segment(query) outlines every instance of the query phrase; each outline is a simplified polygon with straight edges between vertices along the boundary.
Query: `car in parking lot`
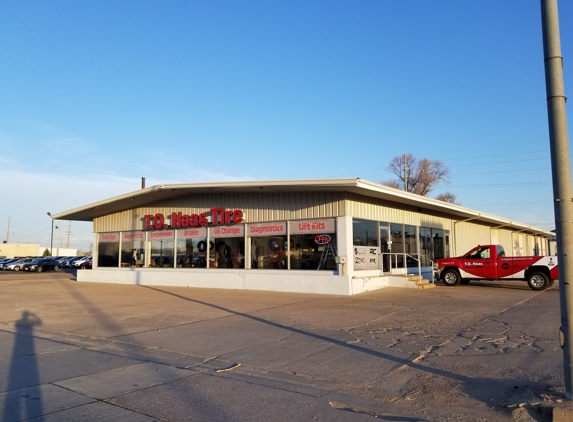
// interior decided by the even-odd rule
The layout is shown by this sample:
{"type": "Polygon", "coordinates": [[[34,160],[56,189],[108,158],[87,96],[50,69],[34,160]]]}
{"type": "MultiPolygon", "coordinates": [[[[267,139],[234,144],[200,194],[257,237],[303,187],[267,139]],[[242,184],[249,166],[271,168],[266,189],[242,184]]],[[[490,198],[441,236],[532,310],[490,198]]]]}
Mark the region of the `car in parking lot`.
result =
{"type": "Polygon", "coordinates": [[[5,270],[14,271],[20,271],[23,267],[24,264],[31,262],[34,258],[24,258],[22,259],[18,259],[5,265],[3,269],[5,270]]]}
{"type": "Polygon", "coordinates": [[[76,257],[78,258],[74,260],[70,266],[70,268],[76,268],[76,269],[81,267],[83,263],[84,263],[87,261],[92,259],[92,257],[90,256],[83,256],[81,257],[76,257]]]}
{"type": "Polygon", "coordinates": [[[11,258],[7,259],[2,262],[0,262],[0,269],[3,270],[10,264],[22,259],[22,257],[18,257],[20,258],[11,258]]]}
{"type": "Polygon", "coordinates": [[[55,271],[59,271],[59,261],[49,258],[42,258],[40,259],[35,259],[28,263],[24,264],[22,270],[26,272],[26,271],[31,272],[40,272],[51,269],[55,271]]]}

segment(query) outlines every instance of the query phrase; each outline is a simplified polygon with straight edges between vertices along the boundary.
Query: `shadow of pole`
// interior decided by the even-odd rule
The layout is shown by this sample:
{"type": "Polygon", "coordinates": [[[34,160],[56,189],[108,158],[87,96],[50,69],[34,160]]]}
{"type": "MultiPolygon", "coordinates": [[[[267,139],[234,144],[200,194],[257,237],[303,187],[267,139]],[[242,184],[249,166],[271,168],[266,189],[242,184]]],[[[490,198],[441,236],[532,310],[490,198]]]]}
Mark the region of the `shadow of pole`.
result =
{"type": "Polygon", "coordinates": [[[41,416],[43,413],[43,409],[38,368],[35,349],[34,340],[33,327],[41,324],[40,318],[32,312],[24,311],[21,319],[16,322],[16,332],[10,367],[8,375],[7,389],[7,393],[4,405],[2,421],[16,421],[41,416]],[[30,386],[22,389],[17,388],[24,376],[30,386]]]}

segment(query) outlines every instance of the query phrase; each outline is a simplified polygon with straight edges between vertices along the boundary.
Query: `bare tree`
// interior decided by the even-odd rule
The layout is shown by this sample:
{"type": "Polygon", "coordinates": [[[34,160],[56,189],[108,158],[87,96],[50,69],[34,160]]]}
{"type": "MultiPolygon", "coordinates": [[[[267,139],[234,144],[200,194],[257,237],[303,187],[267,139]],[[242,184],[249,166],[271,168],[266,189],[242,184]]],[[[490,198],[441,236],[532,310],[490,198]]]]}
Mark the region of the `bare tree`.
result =
{"type": "Polygon", "coordinates": [[[450,173],[449,169],[444,163],[439,160],[430,160],[426,158],[418,160],[413,154],[410,153],[394,157],[386,169],[395,175],[397,179],[381,182],[385,185],[420,195],[426,196],[442,182],[448,182],[448,177],[450,173]]]}
{"type": "Polygon", "coordinates": [[[448,203],[457,205],[461,205],[461,203],[457,202],[457,196],[454,194],[450,192],[445,192],[440,194],[435,198],[437,199],[448,203]]]}

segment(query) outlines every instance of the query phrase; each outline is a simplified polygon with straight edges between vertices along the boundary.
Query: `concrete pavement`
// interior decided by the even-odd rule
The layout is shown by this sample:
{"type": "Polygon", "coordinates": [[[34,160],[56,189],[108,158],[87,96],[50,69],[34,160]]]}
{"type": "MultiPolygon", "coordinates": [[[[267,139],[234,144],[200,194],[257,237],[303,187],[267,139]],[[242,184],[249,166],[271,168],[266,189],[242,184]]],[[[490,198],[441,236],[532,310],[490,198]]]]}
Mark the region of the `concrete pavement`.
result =
{"type": "Polygon", "coordinates": [[[291,421],[295,420],[352,421],[384,420],[397,421],[551,421],[554,406],[568,412],[563,390],[562,353],[558,344],[559,306],[557,285],[545,292],[532,292],[524,282],[478,283],[450,288],[441,285],[429,291],[390,288],[351,297],[264,292],[77,283],[73,272],[18,274],[2,272],[0,278],[0,410],[3,420],[75,421],[79,420],[174,421],[291,421]]]}

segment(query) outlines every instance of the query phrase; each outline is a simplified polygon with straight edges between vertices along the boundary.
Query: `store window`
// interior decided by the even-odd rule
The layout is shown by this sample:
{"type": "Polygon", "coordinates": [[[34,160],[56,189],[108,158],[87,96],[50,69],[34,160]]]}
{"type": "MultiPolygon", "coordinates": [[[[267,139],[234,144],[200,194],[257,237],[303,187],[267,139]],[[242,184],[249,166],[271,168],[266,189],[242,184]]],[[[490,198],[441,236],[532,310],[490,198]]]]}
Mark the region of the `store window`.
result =
{"type": "Polygon", "coordinates": [[[119,247],[120,233],[100,233],[99,236],[98,246],[98,250],[97,267],[118,267],[119,259],[119,247]]]}
{"type": "Polygon", "coordinates": [[[404,243],[404,237],[403,226],[400,224],[390,223],[390,229],[392,242],[391,247],[393,264],[392,264],[394,268],[404,268],[404,254],[405,250],[404,243]]]}
{"type": "Polygon", "coordinates": [[[145,238],[145,232],[139,231],[134,232],[123,232],[122,237],[121,256],[120,267],[142,267],[146,265],[145,257],[146,259],[145,238]]]}
{"type": "Polygon", "coordinates": [[[214,245],[212,253],[213,258],[210,264],[210,268],[245,268],[245,248],[244,235],[245,225],[235,225],[233,226],[224,226],[210,227],[209,232],[210,242],[214,245]]]}
{"type": "Polygon", "coordinates": [[[421,256],[421,262],[422,266],[429,266],[437,259],[444,258],[446,250],[444,239],[444,230],[424,227],[420,227],[419,230],[420,252],[421,256]]]}
{"type": "Polygon", "coordinates": [[[207,232],[205,227],[177,230],[177,251],[176,268],[205,268],[207,264],[206,257],[206,234],[207,232]]]}
{"type": "Polygon", "coordinates": [[[286,225],[286,222],[248,224],[248,232],[251,243],[251,268],[256,269],[287,269],[288,267],[286,225]]]}
{"type": "Polygon", "coordinates": [[[290,221],[290,269],[332,270],[336,269],[336,265],[335,260],[337,239],[334,219],[323,219],[319,220],[290,221]]]}
{"type": "Polygon", "coordinates": [[[150,260],[149,264],[151,267],[162,268],[174,268],[175,261],[174,254],[175,230],[162,230],[158,231],[149,232],[148,236],[150,243],[150,260]]]}
{"type": "Polygon", "coordinates": [[[417,228],[414,226],[404,225],[404,232],[405,248],[407,263],[407,267],[418,267],[418,261],[417,234],[416,235],[417,228]]]}
{"type": "Polygon", "coordinates": [[[378,223],[375,221],[359,219],[353,219],[353,244],[359,246],[378,246],[378,223]]]}

